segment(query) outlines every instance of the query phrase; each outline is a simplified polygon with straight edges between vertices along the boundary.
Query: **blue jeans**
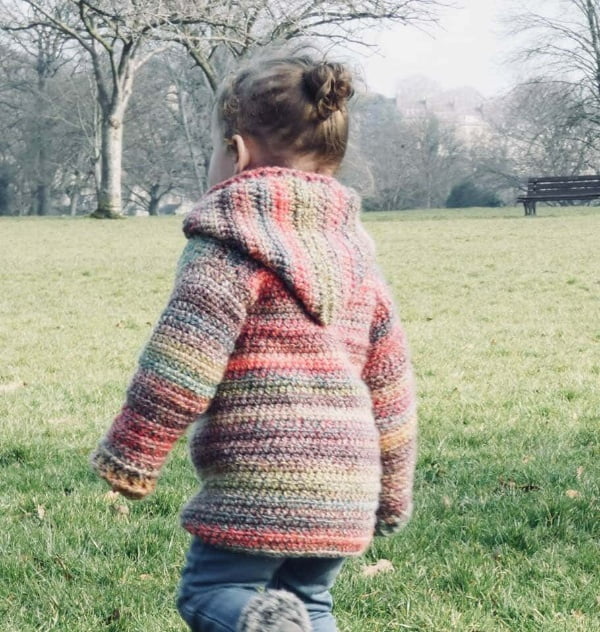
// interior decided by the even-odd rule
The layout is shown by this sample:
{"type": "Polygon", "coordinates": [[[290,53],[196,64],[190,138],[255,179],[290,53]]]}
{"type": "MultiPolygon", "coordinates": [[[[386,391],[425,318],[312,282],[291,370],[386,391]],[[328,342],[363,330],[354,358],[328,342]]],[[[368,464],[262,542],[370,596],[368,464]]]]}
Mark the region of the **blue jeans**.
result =
{"type": "Polygon", "coordinates": [[[208,545],[198,538],[194,537],[183,569],[177,605],[181,615],[193,632],[235,632],[237,622],[244,607],[262,589],[281,589],[294,593],[304,604],[308,611],[314,632],[336,632],[337,628],[332,613],[332,598],[329,592],[343,564],[344,558],[291,558],[260,555],[225,550],[208,545]]]}

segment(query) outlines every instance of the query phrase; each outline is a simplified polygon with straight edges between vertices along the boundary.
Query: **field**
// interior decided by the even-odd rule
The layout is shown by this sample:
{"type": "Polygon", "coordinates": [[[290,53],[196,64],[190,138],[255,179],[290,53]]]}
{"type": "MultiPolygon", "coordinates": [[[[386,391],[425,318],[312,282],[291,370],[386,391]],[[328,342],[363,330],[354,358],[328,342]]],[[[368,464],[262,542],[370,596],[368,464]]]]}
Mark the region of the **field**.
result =
{"type": "MultiPolygon", "coordinates": [[[[475,632],[600,631],[600,212],[588,209],[540,209],[538,218],[522,218],[520,209],[469,210],[368,214],[366,224],[378,244],[380,262],[394,290],[410,341],[418,377],[420,404],[420,443],[414,520],[398,537],[377,541],[364,559],[348,562],[334,591],[340,632],[443,631],[475,632]],[[394,570],[371,577],[363,576],[363,566],[381,559],[391,560],[394,570]]],[[[50,631],[163,632],[185,630],[174,608],[174,596],[188,537],[178,525],[178,510],[197,484],[181,440],[165,469],[156,494],[138,504],[111,496],[106,485],[88,470],[88,455],[118,409],[138,353],[170,291],[174,267],[183,243],[179,218],[143,218],[114,222],[73,219],[3,218],[0,223],[0,632],[50,631]]]]}

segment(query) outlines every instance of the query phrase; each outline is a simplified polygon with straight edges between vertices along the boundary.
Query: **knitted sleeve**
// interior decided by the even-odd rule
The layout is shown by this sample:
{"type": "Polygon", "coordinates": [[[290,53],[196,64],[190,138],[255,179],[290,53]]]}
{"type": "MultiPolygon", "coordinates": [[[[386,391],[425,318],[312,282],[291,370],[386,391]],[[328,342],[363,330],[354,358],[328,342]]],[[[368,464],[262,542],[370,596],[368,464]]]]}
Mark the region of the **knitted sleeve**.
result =
{"type": "Polygon", "coordinates": [[[371,327],[370,341],[371,347],[362,376],[370,389],[376,424],[379,430],[382,467],[381,491],[375,531],[377,535],[388,535],[400,529],[408,520],[412,512],[412,490],[416,457],[416,438],[417,432],[416,401],[413,372],[405,333],[396,314],[390,293],[383,281],[378,280],[376,309],[371,327]]]}
{"type": "Polygon", "coordinates": [[[175,286],[170,299],[140,357],[138,368],[128,388],[125,404],[92,456],[92,467],[116,490],[131,498],[141,498],[155,489],[159,472],[171,448],[197,416],[206,410],[220,382],[253,298],[251,261],[211,239],[196,238],[189,241],[180,261],[175,286]]]}

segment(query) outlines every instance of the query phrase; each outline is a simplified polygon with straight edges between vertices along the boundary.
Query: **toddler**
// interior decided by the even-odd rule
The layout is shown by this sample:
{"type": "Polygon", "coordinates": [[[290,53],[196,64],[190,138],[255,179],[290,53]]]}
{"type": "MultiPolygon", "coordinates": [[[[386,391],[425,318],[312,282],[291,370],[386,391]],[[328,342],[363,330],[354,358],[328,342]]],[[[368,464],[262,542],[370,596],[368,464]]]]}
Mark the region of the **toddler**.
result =
{"type": "Polygon", "coordinates": [[[141,498],[153,491],[161,468],[174,443],[197,420],[190,442],[191,457],[203,486],[182,511],[182,524],[193,536],[179,590],[178,609],[192,631],[208,632],[335,632],[330,590],[345,558],[363,553],[375,534],[392,534],[410,518],[415,454],[416,422],[413,376],[405,338],[388,289],[375,267],[373,247],[359,220],[360,201],[356,193],[333,178],[346,150],[348,131],[347,101],[353,94],[351,75],[342,65],[294,56],[255,61],[224,82],[218,94],[213,123],[214,149],[209,170],[209,190],[183,222],[187,243],[180,261],[172,295],[141,356],[123,408],[92,457],[93,467],[115,490],[130,498],[141,498]]]}

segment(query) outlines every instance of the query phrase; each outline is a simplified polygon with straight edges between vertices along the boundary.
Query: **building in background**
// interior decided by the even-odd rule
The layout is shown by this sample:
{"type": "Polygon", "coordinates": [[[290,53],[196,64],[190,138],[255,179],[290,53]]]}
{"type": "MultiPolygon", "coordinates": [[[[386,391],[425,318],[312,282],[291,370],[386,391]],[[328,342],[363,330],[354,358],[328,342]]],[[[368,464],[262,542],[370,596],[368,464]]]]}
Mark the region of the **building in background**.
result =
{"type": "Polygon", "coordinates": [[[423,76],[417,75],[399,81],[397,85],[395,102],[398,110],[406,120],[419,120],[432,115],[455,129],[457,137],[469,147],[478,141],[489,138],[492,133],[491,127],[486,120],[488,102],[476,89],[467,86],[445,90],[435,81],[423,76]]]}

